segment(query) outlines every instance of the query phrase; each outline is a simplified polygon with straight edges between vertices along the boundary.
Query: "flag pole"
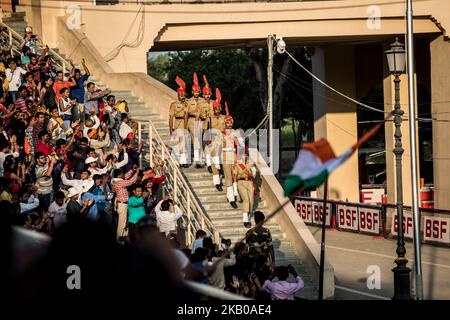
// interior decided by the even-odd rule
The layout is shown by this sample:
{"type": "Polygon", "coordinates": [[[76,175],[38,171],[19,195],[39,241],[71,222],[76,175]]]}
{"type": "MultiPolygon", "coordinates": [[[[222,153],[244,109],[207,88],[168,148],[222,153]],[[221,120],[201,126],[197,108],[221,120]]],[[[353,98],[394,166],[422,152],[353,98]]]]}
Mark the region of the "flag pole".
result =
{"type": "Polygon", "coordinates": [[[419,301],[423,299],[423,284],[422,275],[421,252],[420,225],[420,216],[418,196],[418,172],[417,159],[418,155],[416,145],[417,138],[416,131],[416,118],[415,95],[414,70],[414,49],[413,26],[413,13],[412,0],[407,0],[407,64],[408,80],[409,114],[410,151],[411,171],[412,195],[413,232],[414,233],[413,240],[414,244],[415,266],[414,270],[415,274],[416,290],[416,297],[419,301]]]}
{"type": "MultiPolygon", "coordinates": [[[[328,178],[325,180],[324,187],[323,207],[322,214],[322,224],[321,247],[320,264],[319,279],[319,300],[323,300],[324,275],[325,254],[325,250],[326,220],[326,209],[327,205],[328,189],[328,178]]],[[[320,211],[319,209],[319,213],[320,215],[320,211]]]]}

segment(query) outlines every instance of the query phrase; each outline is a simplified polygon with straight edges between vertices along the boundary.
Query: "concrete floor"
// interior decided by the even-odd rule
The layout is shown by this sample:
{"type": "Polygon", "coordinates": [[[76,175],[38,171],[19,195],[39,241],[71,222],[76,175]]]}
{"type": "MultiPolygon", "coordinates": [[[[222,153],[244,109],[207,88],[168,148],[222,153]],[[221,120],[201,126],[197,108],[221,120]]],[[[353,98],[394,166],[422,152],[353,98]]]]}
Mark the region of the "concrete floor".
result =
{"type": "MultiPolygon", "coordinates": [[[[390,299],[394,294],[393,274],[392,269],[395,265],[394,261],[396,256],[396,241],[391,239],[378,238],[368,235],[333,230],[326,233],[326,257],[335,268],[336,299],[349,300],[371,300],[390,299]],[[375,271],[379,267],[381,281],[380,288],[368,289],[367,283],[368,279],[374,271],[368,272],[368,267],[375,271]]],[[[450,248],[440,247],[424,244],[421,246],[422,256],[423,286],[424,299],[450,299],[450,248]]],[[[409,269],[414,267],[414,255],[412,242],[408,241],[406,245],[408,264],[409,269]]],[[[316,240],[320,243],[321,235],[321,229],[316,227],[309,227],[316,240]]],[[[411,283],[412,293],[415,294],[414,276],[411,271],[411,283]]]]}

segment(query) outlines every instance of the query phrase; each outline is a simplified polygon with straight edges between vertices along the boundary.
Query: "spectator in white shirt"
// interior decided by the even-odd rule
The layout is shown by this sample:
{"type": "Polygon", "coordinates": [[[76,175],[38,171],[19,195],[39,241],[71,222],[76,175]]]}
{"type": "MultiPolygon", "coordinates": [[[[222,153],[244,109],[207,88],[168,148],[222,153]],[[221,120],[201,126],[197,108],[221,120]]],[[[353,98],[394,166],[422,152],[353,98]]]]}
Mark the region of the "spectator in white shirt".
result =
{"type": "Polygon", "coordinates": [[[14,103],[17,100],[18,96],[18,90],[22,83],[22,81],[23,75],[27,73],[28,72],[19,66],[17,66],[17,62],[14,58],[10,58],[8,61],[8,66],[10,67],[5,70],[6,79],[9,81],[9,92],[14,103]]]}
{"type": "Polygon", "coordinates": [[[83,135],[84,137],[88,137],[89,135],[89,130],[94,129],[98,130],[100,126],[101,123],[99,117],[98,119],[97,115],[93,114],[85,120],[85,126],[83,130],[83,135]]]}
{"type": "Polygon", "coordinates": [[[155,208],[156,217],[158,226],[161,233],[164,232],[167,236],[171,230],[176,232],[177,227],[176,223],[179,218],[183,216],[183,213],[179,207],[176,202],[169,199],[169,196],[165,196],[164,199],[159,202],[155,208]],[[175,211],[174,213],[169,211],[171,202],[175,211]]]}
{"type": "Polygon", "coordinates": [[[134,124],[132,129],[128,124],[129,120],[129,119],[128,115],[126,113],[122,113],[121,116],[121,122],[119,130],[119,135],[122,141],[127,138],[131,141],[133,141],[137,128],[136,124],[135,126],[134,124]]]}
{"type": "Polygon", "coordinates": [[[20,209],[20,213],[22,214],[26,214],[39,207],[39,200],[37,196],[31,195],[31,197],[27,191],[22,191],[19,193],[20,209]]]}
{"type": "Polygon", "coordinates": [[[73,187],[82,191],[83,192],[87,192],[94,186],[94,182],[92,178],[90,178],[91,173],[90,172],[86,170],[82,171],[80,180],[76,179],[68,179],[66,176],[67,171],[68,173],[68,168],[69,167],[65,166],[62,172],[61,176],[62,182],[64,185],[73,187]]]}
{"type": "Polygon", "coordinates": [[[53,203],[49,206],[48,211],[53,217],[53,221],[56,228],[60,227],[62,225],[66,222],[67,216],[66,218],[67,212],[67,205],[64,201],[65,197],[64,193],[60,191],[58,191],[55,195],[55,199],[53,203]]]}
{"type": "Polygon", "coordinates": [[[111,168],[111,170],[119,169],[128,164],[128,160],[129,160],[128,154],[126,151],[126,147],[124,146],[122,147],[123,153],[123,159],[122,161],[118,161],[118,156],[112,153],[107,156],[105,160],[107,164],[110,164],[111,168]]]}
{"type": "Polygon", "coordinates": [[[16,136],[12,136],[11,138],[11,142],[4,140],[0,140],[0,176],[3,176],[4,172],[3,163],[7,156],[11,155],[15,158],[19,157],[19,150],[18,146],[16,142],[16,136]],[[12,151],[11,149],[12,146],[12,151]]]}
{"type": "Polygon", "coordinates": [[[110,163],[106,163],[108,164],[103,168],[98,168],[98,158],[94,157],[88,157],[85,161],[85,162],[89,167],[88,169],[91,174],[91,176],[98,175],[102,175],[108,173],[111,168],[111,167],[110,163]]]}
{"type": "Polygon", "coordinates": [[[272,279],[275,274],[279,281],[267,280],[265,281],[262,289],[265,290],[271,294],[271,300],[293,300],[295,293],[304,287],[304,282],[291,265],[287,266],[289,267],[281,266],[277,267],[274,271],[274,273],[271,277],[272,279]],[[290,273],[295,277],[296,283],[291,283],[287,282],[287,279],[290,273]]]}

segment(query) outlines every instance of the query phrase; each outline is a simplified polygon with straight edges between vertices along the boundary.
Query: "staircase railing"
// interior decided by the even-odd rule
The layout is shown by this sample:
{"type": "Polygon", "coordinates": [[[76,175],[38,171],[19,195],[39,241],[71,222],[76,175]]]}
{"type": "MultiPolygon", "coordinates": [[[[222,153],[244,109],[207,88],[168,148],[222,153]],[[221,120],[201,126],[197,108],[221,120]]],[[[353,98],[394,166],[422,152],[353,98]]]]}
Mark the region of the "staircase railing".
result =
{"type": "Polygon", "coordinates": [[[148,143],[149,161],[151,165],[155,156],[165,162],[166,181],[164,185],[164,191],[172,195],[173,199],[177,202],[185,214],[183,220],[186,230],[186,245],[190,246],[195,239],[195,232],[200,229],[205,231],[209,235],[213,237],[215,243],[220,243],[220,234],[193,193],[191,187],[186,180],[181,171],[176,161],[171,155],[171,153],[163,141],[152,121],[148,120],[132,118],[138,123],[138,137],[142,138],[142,129],[143,125],[148,124],[148,143]]]}
{"type": "MultiPolygon", "coordinates": [[[[24,39],[21,35],[9,26],[2,21],[0,21],[0,25],[7,28],[9,43],[11,50],[22,57],[24,56],[22,50],[21,52],[20,44],[23,43],[24,39]]],[[[65,73],[70,70],[71,63],[65,59],[51,48],[49,48],[49,53],[52,57],[55,65],[57,69],[61,70],[65,73]]],[[[36,44],[38,49],[43,50],[46,46],[36,44]]]]}

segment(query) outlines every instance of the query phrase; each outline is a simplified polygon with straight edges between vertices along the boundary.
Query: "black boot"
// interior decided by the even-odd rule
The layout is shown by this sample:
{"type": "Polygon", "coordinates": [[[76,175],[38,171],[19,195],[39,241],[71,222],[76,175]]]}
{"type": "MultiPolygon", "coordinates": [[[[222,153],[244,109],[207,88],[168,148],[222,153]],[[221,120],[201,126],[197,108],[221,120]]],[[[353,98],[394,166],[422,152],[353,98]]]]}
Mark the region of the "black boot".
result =
{"type": "Polygon", "coordinates": [[[211,173],[212,173],[212,169],[211,166],[208,166],[208,172],[211,173]]]}
{"type": "Polygon", "coordinates": [[[231,201],[233,202],[230,202],[230,205],[235,209],[239,208],[238,207],[235,201],[231,201]]]}
{"type": "Polygon", "coordinates": [[[244,222],[244,227],[249,228],[253,227],[252,226],[251,222],[244,222]]]}
{"type": "Polygon", "coordinates": [[[196,169],[200,169],[204,167],[200,164],[198,162],[195,166],[196,169]]]}
{"type": "Polygon", "coordinates": [[[218,185],[217,183],[216,188],[218,191],[223,191],[223,189],[221,185],[219,183],[218,185]]]}

